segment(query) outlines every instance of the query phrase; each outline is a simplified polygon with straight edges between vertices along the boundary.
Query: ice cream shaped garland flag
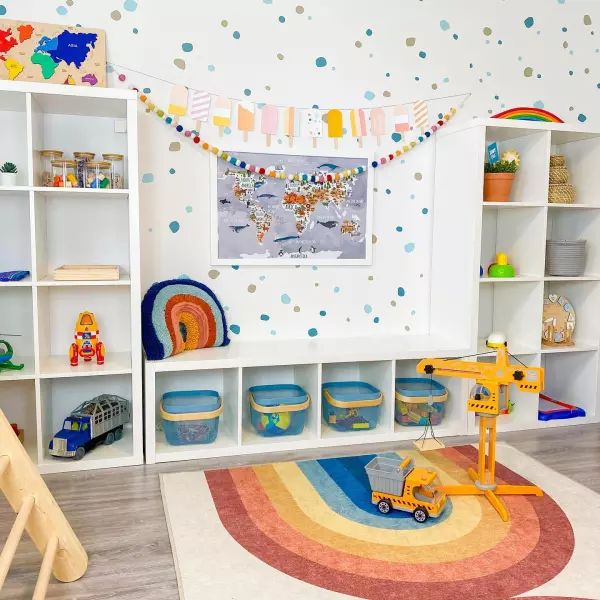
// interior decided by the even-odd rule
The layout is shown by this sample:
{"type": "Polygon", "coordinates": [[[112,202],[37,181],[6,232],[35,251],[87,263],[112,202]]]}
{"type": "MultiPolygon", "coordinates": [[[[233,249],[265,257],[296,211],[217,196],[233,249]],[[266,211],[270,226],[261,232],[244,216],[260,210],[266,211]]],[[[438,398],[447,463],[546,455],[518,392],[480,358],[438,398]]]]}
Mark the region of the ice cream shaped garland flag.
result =
{"type": "Polygon", "coordinates": [[[350,112],[351,136],[358,139],[359,148],[363,146],[362,138],[367,135],[366,119],[365,114],[363,109],[352,109],[350,112]]]}
{"type": "Polygon", "coordinates": [[[423,133],[428,126],[428,109],[427,104],[424,100],[419,100],[413,103],[414,127],[418,129],[423,133]]]}
{"type": "Polygon", "coordinates": [[[271,105],[266,105],[262,108],[261,115],[261,133],[265,134],[266,138],[266,144],[269,148],[271,144],[271,137],[276,134],[277,136],[279,124],[279,112],[277,106],[271,105]]]}
{"type": "Polygon", "coordinates": [[[230,126],[231,122],[231,102],[229,98],[223,96],[219,96],[214,103],[213,116],[213,125],[219,128],[219,134],[222,138],[224,128],[230,126]]]}
{"type": "Polygon", "coordinates": [[[303,133],[312,138],[313,149],[317,147],[317,139],[323,136],[323,123],[322,114],[319,109],[307,109],[303,111],[303,133]]]}
{"type": "Polygon", "coordinates": [[[394,107],[393,115],[394,121],[394,131],[399,133],[409,131],[409,116],[407,111],[403,105],[398,105],[394,107]]]}
{"type": "Polygon", "coordinates": [[[182,85],[176,85],[171,89],[170,100],[167,111],[173,118],[173,123],[177,125],[179,117],[185,116],[187,114],[188,94],[188,88],[182,85]]]}
{"type": "Polygon", "coordinates": [[[243,137],[244,141],[248,141],[248,132],[255,130],[255,107],[254,103],[245,101],[238,102],[237,119],[237,126],[240,131],[243,131],[243,137]]]}
{"type": "Polygon", "coordinates": [[[371,109],[370,114],[370,124],[371,134],[376,136],[377,141],[378,146],[381,141],[381,136],[385,134],[385,113],[382,107],[379,107],[371,109]]]}
{"type": "Polygon", "coordinates": [[[200,132],[201,123],[207,121],[209,116],[211,101],[211,95],[207,92],[198,90],[194,90],[189,94],[188,109],[188,115],[194,120],[195,124],[194,124],[196,131],[200,132]]]}
{"type": "Polygon", "coordinates": [[[343,119],[342,112],[338,109],[330,109],[327,114],[328,136],[329,137],[334,139],[334,144],[336,149],[338,149],[339,140],[343,135],[343,119]]]}
{"type": "Polygon", "coordinates": [[[284,134],[288,136],[289,142],[289,146],[292,147],[294,138],[300,135],[300,112],[293,107],[287,107],[284,112],[284,134]]]}

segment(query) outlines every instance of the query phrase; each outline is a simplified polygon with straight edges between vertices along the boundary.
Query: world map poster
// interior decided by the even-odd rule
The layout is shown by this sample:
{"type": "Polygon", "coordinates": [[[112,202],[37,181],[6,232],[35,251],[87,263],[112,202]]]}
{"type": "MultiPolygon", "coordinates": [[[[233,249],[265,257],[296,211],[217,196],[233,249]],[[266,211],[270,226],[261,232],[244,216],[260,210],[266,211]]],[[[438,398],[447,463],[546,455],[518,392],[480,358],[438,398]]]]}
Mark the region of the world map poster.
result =
{"type": "Polygon", "coordinates": [[[212,263],[217,264],[346,264],[371,264],[371,204],[368,162],[367,158],[236,152],[225,150],[229,155],[233,155],[251,165],[270,165],[268,169],[308,175],[308,181],[279,179],[238,168],[223,160],[213,159],[212,212],[212,263]],[[331,175],[361,165],[366,172],[345,179],[311,183],[310,175],[331,175]]]}
{"type": "Polygon", "coordinates": [[[30,82],[47,82],[51,83],[100,87],[106,87],[106,43],[104,31],[41,23],[6,20],[0,20],[0,79],[30,82]]]}

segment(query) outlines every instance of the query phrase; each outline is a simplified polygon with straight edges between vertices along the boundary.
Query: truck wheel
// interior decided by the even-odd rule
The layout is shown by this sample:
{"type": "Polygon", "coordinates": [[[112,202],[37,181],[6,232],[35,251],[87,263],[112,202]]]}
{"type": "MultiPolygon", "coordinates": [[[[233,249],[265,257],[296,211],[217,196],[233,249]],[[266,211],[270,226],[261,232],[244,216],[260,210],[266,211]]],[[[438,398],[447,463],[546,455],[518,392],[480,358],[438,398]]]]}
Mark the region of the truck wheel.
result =
{"type": "Polygon", "coordinates": [[[377,505],[377,508],[380,513],[384,514],[388,514],[391,510],[391,502],[387,500],[380,500],[377,505]]]}
{"type": "Polygon", "coordinates": [[[429,517],[428,513],[426,509],[421,507],[418,507],[413,513],[413,517],[416,521],[420,523],[424,523],[428,518],[429,517]]]}
{"type": "Polygon", "coordinates": [[[106,445],[110,445],[114,443],[115,439],[115,433],[111,431],[106,436],[104,440],[104,444],[106,445]]]}
{"type": "Polygon", "coordinates": [[[76,449],[74,457],[75,460],[80,460],[85,456],[86,452],[85,448],[82,446],[76,449]]]}
{"type": "Polygon", "coordinates": [[[123,436],[123,431],[122,426],[114,431],[114,437],[115,441],[119,441],[123,436]]]}

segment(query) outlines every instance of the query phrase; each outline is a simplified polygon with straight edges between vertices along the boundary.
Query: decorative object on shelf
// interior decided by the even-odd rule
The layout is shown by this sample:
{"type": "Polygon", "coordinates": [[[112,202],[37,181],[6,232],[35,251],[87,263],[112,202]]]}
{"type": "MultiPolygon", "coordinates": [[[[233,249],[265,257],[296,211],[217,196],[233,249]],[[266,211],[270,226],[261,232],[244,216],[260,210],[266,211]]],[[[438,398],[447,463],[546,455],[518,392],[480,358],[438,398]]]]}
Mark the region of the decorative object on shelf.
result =
{"type": "Polygon", "coordinates": [[[411,513],[417,523],[424,523],[429,517],[436,518],[442,514],[446,505],[446,494],[439,491],[440,482],[436,472],[430,469],[414,466],[414,460],[409,457],[397,459],[379,456],[375,456],[365,467],[371,490],[371,501],[381,514],[388,514],[394,509],[411,513]]]}
{"type": "Polygon", "coordinates": [[[528,121],[537,121],[557,123],[563,123],[564,121],[554,114],[541,108],[527,107],[515,107],[493,115],[492,118],[503,119],[523,120],[528,121]]]}
{"type": "Polygon", "coordinates": [[[496,359],[493,363],[473,361],[465,361],[465,357],[450,359],[424,359],[419,362],[416,369],[418,373],[424,373],[430,376],[453,377],[468,379],[475,379],[475,391],[467,401],[467,410],[476,414],[479,420],[478,470],[471,468],[467,469],[473,484],[439,486],[438,490],[449,495],[481,495],[484,489],[486,498],[504,521],[509,521],[509,511],[498,495],[528,495],[543,496],[542,490],[536,486],[496,484],[496,421],[498,416],[506,412],[510,401],[509,386],[514,385],[522,392],[537,394],[543,389],[544,379],[544,369],[540,367],[530,367],[523,364],[513,365],[509,363],[509,353],[505,336],[499,333],[491,333],[485,344],[496,353],[496,359]]]}
{"type": "Polygon", "coordinates": [[[497,142],[493,141],[487,145],[487,151],[488,163],[492,165],[498,162],[500,159],[499,151],[497,142]]]}
{"type": "Polygon", "coordinates": [[[553,203],[570,204],[574,203],[576,195],[574,187],[569,182],[569,173],[566,164],[566,158],[562,155],[550,155],[549,181],[548,196],[548,202],[553,203]]]}
{"type": "MultiPolygon", "coordinates": [[[[242,165],[269,161],[276,169],[301,170],[310,174],[311,179],[327,179],[323,184],[307,180],[297,181],[266,179],[264,174],[241,170],[215,158],[211,164],[212,185],[211,190],[211,264],[331,264],[342,265],[370,264],[372,259],[372,186],[367,178],[357,176],[342,181],[334,180],[334,175],[359,162],[355,157],[312,156],[281,154],[241,153],[242,165]]],[[[368,170],[368,159],[364,156],[358,168],[362,171],[368,170]]]]}
{"type": "Polygon", "coordinates": [[[57,187],[78,188],[78,182],[75,169],[76,168],[76,164],[74,160],[59,158],[51,161],[52,169],[52,180],[51,187],[57,187]]]}
{"type": "MultiPolygon", "coordinates": [[[[84,152],[78,151],[72,153],[76,164],[75,169],[76,169],[77,185],[81,188],[85,187],[85,173],[86,165],[89,161],[93,161],[95,157],[95,153],[91,152],[84,152]]],[[[60,152],[60,153],[62,157],[62,152],[60,152]]]]}
{"type": "Polygon", "coordinates": [[[540,421],[561,420],[587,416],[585,410],[581,408],[555,399],[545,394],[540,394],[539,397],[540,397],[538,413],[538,420],[540,421]]]}
{"type": "Polygon", "coordinates": [[[266,437],[272,437],[286,435],[297,435],[303,432],[307,411],[310,404],[310,396],[297,384],[273,384],[271,385],[261,385],[250,387],[248,391],[248,397],[250,408],[251,421],[254,428],[259,435],[266,437]]]}
{"type": "Polygon", "coordinates": [[[431,378],[397,378],[395,382],[395,420],[402,426],[438,426],[444,418],[448,391],[442,384],[431,378]]]}
{"type": "Polygon", "coordinates": [[[62,150],[39,150],[42,168],[41,179],[41,185],[45,187],[53,187],[53,162],[62,158],[64,154],[62,150]]]}
{"type": "Polygon", "coordinates": [[[520,165],[520,159],[519,155],[515,150],[503,152],[501,159],[494,163],[487,162],[484,166],[484,179],[483,200],[486,202],[506,202],[510,199],[510,195],[515,175],[520,165]]]}
{"type": "Polygon", "coordinates": [[[0,20],[0,39],[4,40],[2,51],[6,68],[0,69],[0,79],[33,82],[43,82],[59,84],[67,83],[72,85],[102,87],[106,86],[106,43],[104,31],[63,25],[10,20],[0,20]]]}
{"type": "Polygon", "coordinates": [[[119,280],[120,276],[120,269],[118,265],[101,265],[92,264],[88,265],[63,265],[55,269],[53,273],[54,280],[61,281],[112,281],[119,280]]]}
{"type": "Polygon", "coordinates": [[[576,322],[576,316],[574,308],[568,299],[557,294],[550,294],[543,300],[543,306],[542,344],[546,346],[571,346],[575,344],[573,339],[576,322]]]}
{"type": "Polygon", "coordinates": [[[0,272],[0,282],[13,282],[20,281],[24,279],[30,275],[30,271],[26,270],[15,270],[13,271],[0,272]]]}
{"type": "Polygon", "coordinates": [[[333,429],[340,431],[361,431],[373,429],[377,426],[381,405],[383,401],[383,395],[381,391],[369,383],[359,381],[323,382],[322,389],[322,411],[324,421],[333,429]]]}
{"type": "Polygon", "coordinates": [[[80,356],[86,362],[91,362],[92,358],[96,356],[96,361],[98,365],[103,365],[105,360],[105,352],[104,345],[99,339],[100,331],[94,313],[87,311],[82,311],[76,320],[74,337],[75,341],[71,345],[69,355],[71,366],[78,366],[80,356]]]}
{"type": "Polygon", "coordinates": [[[119,396],[110,394],[102,394],[90,400],[84,402],[73,410],[63,423],[62,429],[55,434],[50,442],[48,448],[51,456],[81,460],[87,452],[100,444],[110,445],[123,437],[123,426],[131,421],[129,401],[119,396]]]}
{"type": "Polygon", "coordinates": [[[123,189],[124,187],[123,183],[124,179],[124,155],[117,153],[103,153],[102,155],[105,162],[109,164],[110,179],[110,183],[109,187],[112,189],[123,189]]]}
{"type": "Polygon", "coordinates": [[[17,167],[14,163],[10,162],[6,162],[0,166],[0,186],[16,186],[17,182],[17,177],[18,171],[17,167]]]}
{"type": "Polygon", "coordinates": [[[111,189],[111,163],[107,161],[88,161],[85,166],[85,187],[95,189],[111,189]]]}
{"type": "Polygon", "coordinates": [[[10,423],[11,427],[21,443],[24,444],[24,431],[21,427],[20,429],[17,423],[10,423]]]}
{"type": "Polygon", "coordinates": [[[142,301],[142,341],[148,360],[159,360],[189,350],[227,345],[230,341],[227,335],[227,328],[224,310],[214,293],[206,285],[190,279],[173,279],[154,283],[147,291],[142,301]]]}
{"type": "Polygon", "coordinates": [[[585,269],[586,240],[546,240],[546,268],[548,275],[554,276],[573,277],[583,276],[585,269]]]}
{"type": "Polygon", "coordinates": [[[160,413],[167,443],[173,445],[206,444],[214,442],[218,435],[219,419],[224,409],[224,404],[217,391],[211,390],[186,390],[184,391],[171,391],[163,394],[160,406],[160,413]]]}
{"type": "MultiPolygon", "coordinates": [[[[14,371],[22,370],[24,367],[23,363],[18,364],[11,362],[14,355],[13,346],[7,341],[0,338],[0,374],[3,370],[14,371]]],[[[4,334],[0,333],[0,335],[8,337],[19,337],[21,334],[4,334]]]]}
{"type": "Polygon", "coordinates": [[[515,270],[513,265],[509,264],[507,254],[499,251],[496,255],[495,262],[488,267],[488,276],[495,278],[511,278],[515,277],[515,270]]]}

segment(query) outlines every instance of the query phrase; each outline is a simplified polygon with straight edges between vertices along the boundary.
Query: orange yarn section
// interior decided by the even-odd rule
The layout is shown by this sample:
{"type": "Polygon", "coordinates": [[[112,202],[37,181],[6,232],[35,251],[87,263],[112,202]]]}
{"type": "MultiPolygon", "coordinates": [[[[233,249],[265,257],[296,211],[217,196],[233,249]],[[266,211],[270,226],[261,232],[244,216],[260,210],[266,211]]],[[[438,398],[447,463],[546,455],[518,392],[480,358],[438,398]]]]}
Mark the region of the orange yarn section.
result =
{"type": "Polygon", "coordinates": [[[166,323],[173,345],[173,355],[184,351],[213,346],[216,338],[216,324],[209,305],[198,297],[188,294],[181,294],[173,296],[167,303],[165,312],[166,323]],[[184,325],[186,332],[186,338],[184,341],[180,328],[180,323],[184,325]]]}

